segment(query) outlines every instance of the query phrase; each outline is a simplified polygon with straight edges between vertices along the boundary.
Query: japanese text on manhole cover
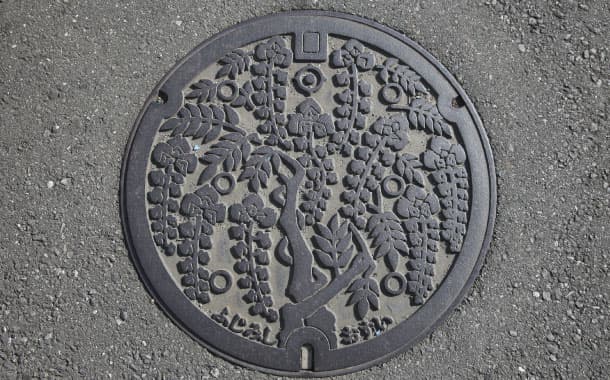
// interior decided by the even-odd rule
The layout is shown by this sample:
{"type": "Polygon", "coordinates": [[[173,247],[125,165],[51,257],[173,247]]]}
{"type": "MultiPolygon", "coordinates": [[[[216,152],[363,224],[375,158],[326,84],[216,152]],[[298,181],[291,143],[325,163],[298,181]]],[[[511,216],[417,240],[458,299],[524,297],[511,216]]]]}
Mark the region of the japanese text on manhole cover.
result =
{"type": "Polygon", "coordinates": [[[344,373],[372,365],[410,346],[429,332],[457,304],[477,274],[490,237],[495,207],[495,183],[490,150],[477,113],[459,85],[432,56],[403,36],[371,21],[342,14],[309,11],[287,13],[255,19],[226,30],[197,47],[166,76],[154,91],[136,122],[124,161],[121,186],[122,217],[129,248],[141,276],[163,309],[177,324],[212,351],[232,361],[269,372],[295,375],[344,373]]]}

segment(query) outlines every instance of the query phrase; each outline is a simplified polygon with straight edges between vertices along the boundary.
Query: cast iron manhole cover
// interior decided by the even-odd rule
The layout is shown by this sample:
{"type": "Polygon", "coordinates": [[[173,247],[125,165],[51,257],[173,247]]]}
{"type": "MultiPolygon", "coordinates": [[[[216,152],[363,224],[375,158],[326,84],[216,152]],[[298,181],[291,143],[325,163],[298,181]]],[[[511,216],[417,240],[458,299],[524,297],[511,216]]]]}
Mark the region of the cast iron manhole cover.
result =
{"type": "Polygon", "coordinates": [[[162,80],[147,102],[134,127],[124,161],[121,186],[121,211],[129,248],[141,276],[163,309],[179,326],[212,351],[232,361],[272,373],[296,375],[337,374],[365,368],[407,348],[430,332],[458,303],[477,274],[490,239],[495,209],[495,179],[490,148],[474,107],[454,78],[427,52],[397,32],[368,20],[338,13],[306,11],[285,13],[251,20],[220,33],[197,47],[162,80]]]}

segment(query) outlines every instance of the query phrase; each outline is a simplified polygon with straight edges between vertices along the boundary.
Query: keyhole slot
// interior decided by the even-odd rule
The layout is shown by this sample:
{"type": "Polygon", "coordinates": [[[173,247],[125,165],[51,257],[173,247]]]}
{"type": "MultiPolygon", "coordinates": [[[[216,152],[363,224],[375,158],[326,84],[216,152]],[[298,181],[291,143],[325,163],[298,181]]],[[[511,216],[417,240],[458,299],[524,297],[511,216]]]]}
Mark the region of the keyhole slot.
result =
{"type": "Polygon", "coordinates": [[[301,370],[313,370],[313,347],[309,344],[304,344],[301,348],[301,370]]]}

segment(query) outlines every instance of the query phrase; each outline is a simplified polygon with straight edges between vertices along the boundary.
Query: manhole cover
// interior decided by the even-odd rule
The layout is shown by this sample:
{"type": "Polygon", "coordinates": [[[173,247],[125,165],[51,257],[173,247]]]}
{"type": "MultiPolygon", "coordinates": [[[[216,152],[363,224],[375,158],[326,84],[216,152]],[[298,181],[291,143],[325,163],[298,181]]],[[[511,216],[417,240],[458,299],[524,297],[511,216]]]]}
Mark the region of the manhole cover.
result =
{"type": "Polygon", "coordinates": [[[212,351],[232,361],[272,373],[296,375],[337,374],[365,368],[407,348],[426,335],[459,302],[479,270],[491,233],[495,208],[495,182],[490,150],[481,122],[467,96],[450,74],[428,53],[397,32],[370,21],[343,14],[307,11],[291,12],[255,19],[224,31],[197,47],[162,80],[147,102],[134,127],[124,162],[121,186],[122,216],[130,251],[143,280],[166,313],[188,333],[212,351]]]}

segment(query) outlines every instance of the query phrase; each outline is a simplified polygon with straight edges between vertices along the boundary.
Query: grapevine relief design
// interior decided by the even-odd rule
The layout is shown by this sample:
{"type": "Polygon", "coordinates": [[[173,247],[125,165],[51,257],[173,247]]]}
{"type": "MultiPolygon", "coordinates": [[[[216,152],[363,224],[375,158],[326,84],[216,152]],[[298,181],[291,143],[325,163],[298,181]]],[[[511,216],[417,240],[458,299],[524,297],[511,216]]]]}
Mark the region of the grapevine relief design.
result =
{"type": "Polygon", "coordinates": [[[414,307],[425,303],[439,283],[434,273],[440,251],[456,255],[462,248],[468,220],[468,177],[466,153],[455,136],[454,126],[440,115],[432,92],[418,73],[397,59],[384,57],[355,39],[343,41],[329,53],[325,69],[307,62],[295,62],[289,36],[279,36],[230,52],[220,59],[212,76],[194,81],[184,93],[183,106],[160,125],[158,141],[151,152],[147,194],[150,228],[161,255],[174,259],[182,292],[214,320],[229,331],[263,344],[284,347],[293,332],[304,327],[314,327],[324,334],[333,348],[375,338],[400,321],[389,314],[388,303],[406,303],[414,307]],[[210,309],[211,305],[226,305],[229,296],[237,293],[245,306],[238,308],[224,306],[210,309]],[[283,267],[286,271],[285,289],[274,287],[274,278],[283,267]],[[410,147],[412,139],[427,141],[423,152],[410,147]],[[319,101],[315,96],[328,90],[332,95],[332,103],[319,101]],[[233,266],[217,265],[228,255],[233,266]]]}

